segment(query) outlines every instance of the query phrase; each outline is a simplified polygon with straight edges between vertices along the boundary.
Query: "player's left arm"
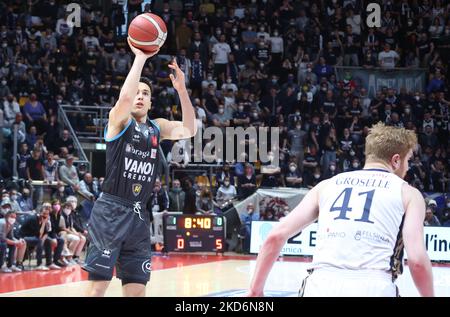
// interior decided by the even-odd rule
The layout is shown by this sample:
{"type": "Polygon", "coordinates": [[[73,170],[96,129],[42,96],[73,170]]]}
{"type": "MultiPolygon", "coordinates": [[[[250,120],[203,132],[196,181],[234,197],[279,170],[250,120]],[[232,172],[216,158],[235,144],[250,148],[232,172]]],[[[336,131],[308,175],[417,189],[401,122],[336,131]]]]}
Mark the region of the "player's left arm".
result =
{"type": "Polygon", "coordinates": [[[272,267],[287,239],[295,235],[317,219],[319,212],[319,191],[327,182],[323,181],[309,191],[299,204],[294,209],[289,215],[281,219],[280,223],[272,230],[263,245],[258,255],[255,271],[250,285],[249,296],[263,296],[264,285],[272,267]]]}
{"type": "Polygon", "coordinates": [[[177,64],[176,59],[175,58],[168,66],[175,71],[175,77],[172,73],[169,76],[172,82],[173,86],[177,91],[179,96],[182,110],[182,121],[171,121],[161,118],[155,120],[158,124],[160,128],[160,133],[161,139],[167,139],[174,140],[190,138],[194,136],[197,132],[197,125],[194,107],[193,107],[185,85],[185,76],[183,72],[177,64]]]}

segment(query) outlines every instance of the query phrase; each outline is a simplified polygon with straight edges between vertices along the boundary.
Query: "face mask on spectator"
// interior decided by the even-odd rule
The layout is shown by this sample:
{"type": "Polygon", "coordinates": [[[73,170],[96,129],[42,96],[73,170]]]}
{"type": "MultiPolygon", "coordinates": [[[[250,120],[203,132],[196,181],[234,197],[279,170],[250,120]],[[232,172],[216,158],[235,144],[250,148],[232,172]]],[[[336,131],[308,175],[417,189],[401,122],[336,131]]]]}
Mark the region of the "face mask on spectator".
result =
{"type": "Polygon", "coordinates": [[[289,169],[291,172],[295,172],[296,170],[296,166],[293,165],[289,167],[289,169]]]}
{"type": "Polygon", "coordinates": [[[278,32],[274,32],[274,37],[278,37],[279,33],[278,32]]]}
{"type": "Polygon", "coordinates": [[[241,113],[242,112],[244,111],[244,106],[239,106],[238,109],[241,113]]]}
{"type": "Polygon", "coordinates": [[[419,101],[420,100],[420,96],[415,95],[417,96],[415,96],[416,101],[419,101]]]}
{"type": "Polygon", "coordinates": [[[319,179],[320,178],[320,174],[314,174],[314,177],[315,179],[319,179]]]}
{"type": "Polygon", "coordinates": [[[11,197],[11,200],[16,201],[18,197],[16,194],[12,194],[14,195],[11,195],[10,199],[11,197]]]}
{"type": "Polygon", "coordinates": [[[349,152],[350,156],[354,156],[355,154],[356,153],[352,150],[349,152]]]}
{"type": "Polygon", "coordinates": [[[258,116],[258,114],[259,113],[256,112],[252,113],[252,116],[255,118],[259,117],[258,116]]]}
{"type": "Polygon", "coordinates": [[[212,76],[208,76],[207,79],[208,81],[212,81],[213,77],[212,79],[212,76]]]}
{"type": "Polygon", "coordinates": [[[7,47],[7,43],[2,43],[2,47],[5,48],[7,47]]]}
{"type": "Polygon", "coordinates": [[[59,187],[58,190],[60,193],[63,193],[65,189],[64,187],[59,187]]]}
{"type": "Polygon", "coordinates": [[[218,110],[219,114],[223,114],[224,113],[224,109],[223,108],[219,108],[218,110]]]}
{"type": "Polygon", "coordinates": [[[70,208],[66,208],[62,211],[68,216],[71,214],[72,210],[70,208]]]}
{"type": "Polygon", "coordinates": [[[231,184],[230,183],[229,181],[225,181],[224,184],[225,187],[227,187],[231,184]]]}
{"type": "Polygon", "coordinates": [[[311,68],[307,68],[307,72],[311,72],[313,70],[311,68]]]}
{"type": "Polygon", "coordinates": [[[227,79],[227,83],[230,84],[232,83],[232,80],[231,79],[227,79]]]}
{"type": "Polygon", "coordinates": [[[171,108],[170,107],[166,107],[165,110],[166,112],[170,112],[171,110],[171,108]]]}
{"type": "Polygon", "coordinates": [[[410,108],[405,108],[405,113],[408,114],[412,111],[411,110],[410,108]]]}
{"type": "Polygon", "coordinates": [[[4,80],[0,82],[3,84],[1,85],[6,86],[7,82],[7,81],[4,80]]]}
{"type": "Polygon", "coordinates": [[[13,226],[15,224],[16,220],[16,218],[15,218],[9,217],[11,218],[7,218],[9,219],[7,220],[10,225],[13,226]]]}
{"type": "Polygon", "coordinates": [[[61,208],[61,205],[57,204],[53,206],[53,210],[56,212],[59,212],[61,208]]]}
{"type": "Polygon", "coordinates": [[[449,209],[450,207],[450,203],[449,201],[446,205],[449,209]]]}
{"type": "Polygon", "coordinates": [[[356,162],[352,164],[353,168],[358,168],[359,164],[360,163],[356,163],[356,162]]]}
{"type": "Polygon", "coordinates": [[[330,171],[335,171],[336,167],[337,166],[331,165],[330,167],[330,171]]]}

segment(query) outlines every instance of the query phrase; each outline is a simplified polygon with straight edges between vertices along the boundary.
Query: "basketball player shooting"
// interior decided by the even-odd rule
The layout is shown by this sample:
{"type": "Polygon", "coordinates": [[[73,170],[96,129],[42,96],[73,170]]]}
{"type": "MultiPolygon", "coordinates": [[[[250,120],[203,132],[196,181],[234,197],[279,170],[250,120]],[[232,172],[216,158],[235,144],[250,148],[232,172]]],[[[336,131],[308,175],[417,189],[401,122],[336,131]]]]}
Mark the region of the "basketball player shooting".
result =
{"type": "Polygon", "coordinates": [[[194,110],[186,89],[184,74],[178,66],[175,59],[168,65],[175,73],[169,75],[173,86],[178,93],[182,109],[182,121],[170,121],[160,118],[150,121],[147,114],[151,107],[152,86],[149,80],[139,76],[147,59],[157,54],[159,50],[147,53],[133,46],[128,38],[128,43],[135,56],[134,62],[121,90],[118,100],[110,112],[108,124],[105,129],[106,151],[106,173],[103,185],[103,194],[95,203],[89,223],[89,235],[91,243],[88,252],[84,269],[89,273],[88,278],[90,282],[87,293],[88,296],[104,296],[113,275],[113,270],[116,266],[117,276],[122,282],[123,296],[145,296],[145,287],[150,278],[151,262],[150,213],[145,208],[153,190],[159,158],[158,153],[160,139],[168,139],[172,140],[190,138],[196,134],[197,129],[194,110]]]}
{"type": "Polygon", "coordinates": [[[366,163],[362,170],[342,173],[320,183],[307,193],[299,205],[272,230],[259,253],[248,296],[263,296],[264,285],[272,267],[287,239],[293,236],[318,219],[318,227],[315,253],[307,276],[303,281],[299,296],[374,296],[394,297],[400,295],[394,282],[398,275],[402,273],[403,244],[407,252],[409,269],[417,289],[422,296],[434,296],[432,269],[424,243],[423,223],[425,215],[425,204],[421,193],[415,188],[407,184],[403,179],[408,169],[408,162],[418,141],[413,131],[386,126],[380,123],[372,127],[366,139],[366,163]]]}

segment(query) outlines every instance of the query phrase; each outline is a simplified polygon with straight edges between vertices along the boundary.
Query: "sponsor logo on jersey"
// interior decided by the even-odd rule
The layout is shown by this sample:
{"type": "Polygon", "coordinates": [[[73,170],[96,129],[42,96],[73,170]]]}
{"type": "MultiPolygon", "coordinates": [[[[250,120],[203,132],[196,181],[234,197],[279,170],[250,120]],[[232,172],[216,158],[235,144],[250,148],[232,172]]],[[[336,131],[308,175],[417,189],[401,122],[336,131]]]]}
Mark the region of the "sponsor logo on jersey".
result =
{"type": "Polygon", "coordinates": [[[140,161],[127,157],[125,157],[125,163],[124,167],[125,167],[124,171],[122,175],[125,178],[133,180],[151,182],[155,167],[153,163],[148,162],[140,161]]]}
{"type": "Polygon", "coordinates": [[[151,260],[147,260],[142,263],[142,271],[145,273],[150,273],[151,271],[151,260]]]}
{"type": "Polygon", "coordinates": [[[157,149],[153,149],[152,148],[150,157],[154,159],[155,158],[156,158],[157,153],[157,149]]]}
{"type": "Polygon", "coordinates": [[[362,230],[357,230],[354,236],[354,239],[358,241],[363,240],[368,241],[385,243],[389,243],[390,241],[388,238],[380,234],[380,233],[362,230]]]}
{"type": "Polygon", "coordinates": [[[125,148],[126,153],[129,153],[142,159],[145,159],[150,156],[150,151],[144,151],[137,149],[131,144],[127,144],[125,148]]]}
{"type": "Polygon", "coordinates": [[[102,252],[102,257],[110,258],[112,253],[112,251],[108,249],[104,249],[102,252]]]}
{"type": "Polygon", "coordinates": [[[134,196],[138,196],[140,194],[142,189],[142,185],[138,183],[136,183],[132,185],[132,189],[134,196]]]}

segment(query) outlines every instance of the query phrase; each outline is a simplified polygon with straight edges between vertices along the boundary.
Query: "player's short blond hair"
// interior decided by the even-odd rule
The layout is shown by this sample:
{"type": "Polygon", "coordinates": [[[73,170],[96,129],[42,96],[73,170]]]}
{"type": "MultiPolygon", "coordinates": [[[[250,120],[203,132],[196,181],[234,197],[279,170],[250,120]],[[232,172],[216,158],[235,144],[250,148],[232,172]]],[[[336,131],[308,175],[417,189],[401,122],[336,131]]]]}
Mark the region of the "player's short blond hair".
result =
{"type": "Polygon", "coordinates": [[[392,157],[398,153],[403,159],[411,149],[414,149],[417,143],[417,137],[414,131],[396,127],[388,126],[382,123],[376,123],[370,130],[365,142],[366,161],[377,161],[390,162],[392,157]]]}

